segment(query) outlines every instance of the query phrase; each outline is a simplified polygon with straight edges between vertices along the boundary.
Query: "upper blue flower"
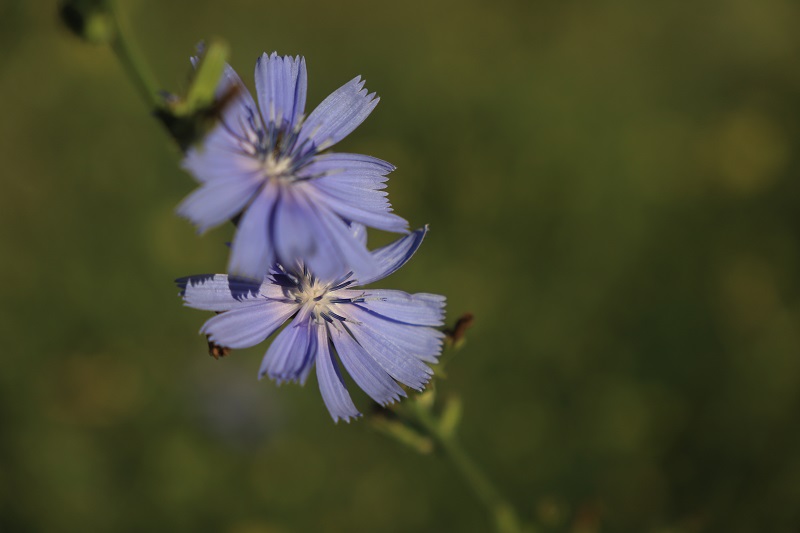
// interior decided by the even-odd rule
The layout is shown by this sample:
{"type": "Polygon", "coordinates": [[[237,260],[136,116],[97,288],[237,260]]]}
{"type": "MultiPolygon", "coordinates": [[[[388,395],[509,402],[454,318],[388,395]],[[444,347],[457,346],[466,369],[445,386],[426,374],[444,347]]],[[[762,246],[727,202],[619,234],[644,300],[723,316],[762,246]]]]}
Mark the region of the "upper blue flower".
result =
{"type": "MultiPolygon", "coordinates": [[[[355,278],[351,272],[330,277],[320,277],[298,262],[291,268],[276,264],[260,284],[219,274],[186,277],[178,280],[186,306],[221,313],[207,321],[201,329],[215,344],[231,348],[245,348],[259,344],[292,317],[291,323],[279,333],[270,346],[262,362],[260,373],[280,382],[293,381],[305,382],[312,366],[316,366],[316,372],[322,397],[334,421],[360,416],[345,386],[332,348],[357,385],[378,403],[386,405],[406,395],[397,382],[421,391],[433,373],[425,363],[435,363],[442,349],[443,333],[433,328],[443,324],[445,297],[431,294],[408,294],[402,291],[354,288],[386,277],[406,263],[419,246],[427,230],[420,229],[370,254],[378,268],[374,276],[355,278]]],[[[355,225],[354,238],[360,243],[366,243],[363,226],[355,225]]]]}
{"type": "Polygon", "coordinates": [[[361,124],[379,102],[374,93],[368,94],[360,77],[355,78],[331,94],[308,117],[304,115],[307,79],[305,58],[262,54],[256,63],[255,74],[258,107],[234,70],[227,66],[217,91],[227,95],[233,85],[237,88],[219,123],[200,146],[190,149],[183,165],[202,184],[178,206],[178,213],[192,221],[202,231],[241,215],[233,242],[228,268],[230,274],[260,281],[274,263],[293,264],[299,259],[320,277],[331,277],[348,270],[366,276],[375,275],[378,267],[364,244],[353,237],[348,224],[354,222],[392,232],[407,232],[407,222],[393,213],[384,191],[387,176],[394,168],[390,163],[365,155],[321,152],[337,143],[361,124]]]}

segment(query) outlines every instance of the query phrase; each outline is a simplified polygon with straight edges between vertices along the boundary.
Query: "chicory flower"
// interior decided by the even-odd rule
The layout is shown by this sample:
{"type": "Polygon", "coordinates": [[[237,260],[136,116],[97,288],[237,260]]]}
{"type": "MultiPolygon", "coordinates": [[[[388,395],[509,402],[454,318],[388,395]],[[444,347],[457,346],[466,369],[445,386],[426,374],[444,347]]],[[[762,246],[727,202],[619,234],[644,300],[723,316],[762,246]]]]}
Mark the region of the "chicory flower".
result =
{"type": "Polygon", "coordinates": [[[192,221],[202,232],[232,219],[238,219],[238,227],[231,245],[228,274],[260,281],[275,263],[292,265],[298,259],[319,276],[329,278],[350,269],[359,275],[374,276],[378,267],[365,245],[355,239],[349,229],[352,222],[391,232],[406,233],[407,221],[393,213],[384,190],[387,176],[394,168],[390,163],[366,155],[322,152],[340,141],[362,123],[380,100],[364,88],[364,81],[358,76],[332,93],[309,116],[305,115],[307,76],[305,60],[301,57],[279,56],[274,53],[259,57],[254,70],[258,107],[234,70],[227,65],[216,94],[234,94],[223,110],[218,124],[199,145],[188,150],[183,166],[200,182],[200,186],[179,205],[178,213],[192,221]]]}
{"type": "MultiPolygon", "coordinates": [[[[443,325],[445,297],[432,294],[410,294],[395,290],[358,288],[386,277],[407,262],[422,242],[427,227],[406,235],[389,245],[370,252],[377,269],[373,276],[357,277],[351,272],[343,272],[331,277],[319,277],[308,267],[296,261],[292,266],[275,264],[261,284],[223,274],[194,276],[177,280],[185,303],[188,307],[221,313],[205,322],[201,330],[215,344],[231,348],[246,348],[259,344],[290,320],[288,325],[275,337],[262,362],[259,377],[266,375],[278,382],[305,382],[311,368],[315,367],[321,395],[334,421],[345,420],[360,416],[344,384],[340,363],[359,387],[378,403],[386,405],[407,395],[398,383],[422,391],[433,373],[426,363],[436,363],[442,348],[443,332],[433,328],[443,325]]],[[[365,243],[365,232],[362,226],[354,225],[351,233],[359,243],[365,243]]]]}

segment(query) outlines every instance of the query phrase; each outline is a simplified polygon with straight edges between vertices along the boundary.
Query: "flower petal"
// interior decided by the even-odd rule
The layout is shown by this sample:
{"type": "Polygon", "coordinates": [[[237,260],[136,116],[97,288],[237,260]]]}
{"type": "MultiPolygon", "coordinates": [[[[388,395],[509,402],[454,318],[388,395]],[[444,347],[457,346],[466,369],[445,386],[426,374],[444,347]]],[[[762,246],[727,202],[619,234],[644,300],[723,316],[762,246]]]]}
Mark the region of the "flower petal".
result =
{"type": "MultiPolygon", "coordinates": [[[[326,208],[319,208],[317,212],[327,235],[327,240],[338,252],[341,264],[335,271],[330,270],[325,259],[320,256],[318,260],[308,264],[316,272],[328,271],[334,275],[330,279],[351,271],[358,275],[372,275],[377,269],[377,265],[367,248],[365,242],[360,241],[353,233],[349,225],[340,217],[326,208]]],[[[321,273],[320,278],[325,279],[321,273]]]]}
{"type": "Polygon", "coordinates": [[[358,76],[335,91],[324,100],[319,105],[308,117],[304,122],[298,137],[299,150],[304,153],[311,151],[321,151],[335,144],[345,137],[364,121],[378,103],[379,99],[375,97],[375,93],[367,94],[367,90],[363,88],[365,82],[358,76]]]}
{"type": "Polygon", "coordinates": [[[223,98],[229,91],[234,90],[233,99],[223,108],[221,121],[225,124],[227,130],[234,133],[241,138],[248,138],[255,131],[263,130],[264,126],[260,119],[255,103],[250,93],[236,72],[231,66],[226,64],[222,78],[216,90],[216,98],[223,98]]]}
{"type": "Polygon", "coordinates": [[[253,173],[237,175],[235,170],[231,169],[232,175],[224,179],[209,180],[194,191],[180,203],[177,209],[177,213],[193,222],[201,233],[232,218],[241,212],[254,195],[261,183],[260,177],[253,173]]]}
{"type": "Polygon", "coordinates": [[[290,268],[294,266],[299,259],[307,258],[315,254],[317,250],[317,237],[321,231],[314,224],[316,218],[307,213],[308,207],[306,203],[301,201],[299,197],[303,193],[293,188],[286,188],[281,190],[280,196],[275,203],[272,228],[273,233],[272,240],[278,260],[282,265],[290,268]]]}
{"type": "Polygon", "coordinates": [[[250,280],[231,278],[224,274],[197,275],[180,278],[175,281],[182,290],[181,294],[187,306],[197,309],[220,312],[251,303],[249,300],[255,300],[260,288],[259,284],[250,280]]]}
{"type": "Polygon", "coordinates": [[[417,326],[442,326],[444,322],[444,308],[446,301],[445,296],[424,293],[410,294],[395,290],[370,290],[364,296],[364,301],[356,305],[367,309],[371,313],[380,315],[386,319],[417,326]]]}
{"type": "MultiPolygon", "coordinates": [[[[320,279],[329,280],[337,279],[351,270],[368,275],[376,271],[377,266],[365,245],[355,235],[348,223],[334,213],[324,204],[314,203],[307,191],[295,186],[292,192],[298,211],[303,217],[302,225],[308,229],[300,235],[311,240],[301,249],[307,252],[303,257],[306,266],[320,279]]],[[[286,255],[287,250],[292,250],[284,243],[278,253],[279,260],[285,265],[296,259],[296,256],[286,255]]],[[[286,228],[277,227],[276,231],[286,232],[286,236],[276,237],[276,242],[289,243],[289,233],[297,231],[286,228]]]]}
{"type": "Polygon", "coordinates": [[[384,177],[395,170],[396,166],[377,158],[361,154],[343,153],[318,154],[298,172],[305,177],[319,177],[330,174],[346,173],[366,177],[373,177],[377,178],[384,177]]]}
{"type": "MultiPolygon", "coordinates": [[[[325,200],[336,206],[336,211],[344,218],[348,219],[348,211],[357,211],[366,210],[368,217],[387,215],[392,210],[386,197],[387,193],[382,190],[386,188],[387,174],[396,168],[387,162],[372,157],[355,154],[345,154],[333,153],[316,156],[297,172],[300,177],[308,178],[312,187],[325,194],[325,200]]],[[[407,231],[407,223],[396,215],[392,214],[385,217],[389,220],[390,232],[400,228],[400,231],[407,231]]],[[[376,226],[365,219],[364,224],[382,229],[381,225],[386,225],[387,221],[378,221],[376,226]]]]}
{"type": "Polygon", "coordinates": [[[359,387],[374,400],[383,406],[392,403],[406,396],[405,392],[374,359],[352,337],[345,329],[340,326],[330,325],[328,329],[339,357],[350,375],[359,387]]]}
{"type": "MultiPolygon", "coordinates": [[[[202,147],[190,149],[184,165],[201,181],[206,181],[204,169],[207,165],[203,165],[201,161],[196,164],[191,162],[192,157],[204,153],[220,153],[223,159],[233,160],[234,151],[238,156],[243,156],[247,150],[246,144],[253,144],[258,138],[258,133],[265,129],[255,103],[247,88],[233,68],[226,64],[223,70],[223,74],[215,92],[215,99],[230,98],[222,109],[217,126],[203,138],[202,147]]],[[[192,58],[192,62],[195,66],[199,58],[192,58]]]]}
{"type": "Polygon", "coordinates": [[[367,242],[367,231],[365,225],[357,222],[351,222],[350,227],[352,234],[356,240],[358,242],[366,248],[367,242]]]}
{"type": "Polygon", "coordinates": [[[281,331],[272,343],[263,359],[259,372],[260,378],[267,374],[272,379],[280,383],[287,381],[301,381],[301,377],[307,374],[307,368],[313,363],[317,348],[316,339],[312,340],[312,331],[313,323],[309,320],[300,321],[296,319],[281,331]]]}
{"type": "Polygon", "coordinates": [[[445,333],[431,327],[416,326],[390,320],[376,314],[371,314],[357,306],[349,306],[348,311],[353,318],[360,321],[360,325],[366,324],[365,329],[375,337],[383,339],[388,346],[387,350],[395,349],[399,353],[407,355],[428,363],[436,363],[441,352],[445,333]]]}
{"type": "Polygon", "coordinates": [[[393,273],[404,265],[414,254],[421,244],[428,230],[428,225],[424,227],[416,230],[386,246],[372,251],[371,254],[378,266],[378,270],[375,274],[368,276],[356,276],[360,285],[365,285],[384,278],[393,273]]]}
{"type": "Polygon", "coordinates": [[[305,59],[301,57],[279,56],[274,52],[269,56],[265,53],[257,60],[255,71],[256,90],[263,119],[268,124],[274,124],[279,128],[285,131],[292,129],[304,112],[307,86],[307,76],[305,59]]]}
{"type": "Polygon", "coordinates": [[[219,125],[205,136],[202,144],[188,149],[187,154],[181,164],[182,168],[192,174],[195,179],[201,183],[221,179],[228,179],[234,176],[248,176],[259,173],[261,169],[261,163],[255,155],[255,149],[247,142],[242,141],[221,125],[219,125]]]}
{"type": "Polygon", "coordinates": [[[355,339],[374,360],[393,378],[417,390],[422,390],[432,374],[432,370],[421,361],[419,355],[409,350],[405,345],[404,335],[418,333],[406,331],[408,328],[421,329],[408,326],[401,328],[389,328],[393,323],[381,319],[354,305],[348,305],[345,312],[344,306],[340,306],[341,314],[348,320],[344,323],[355,339]]]}
{"type": "Polygon", "coordinates": [[[392,232],[402,233],[408,231],[408,222],[404,219],[393,213],[384,191],[378,190],[350,184],[345,180],[338,180],[339,176],[333,176],[316,179],[309,183],[313,187],[316,203],[324,203],[341,218],[361,223],[374,228],[392,232]]]}
{"type": "Polygon", "coordinates": [[[330,349],[330,345],[324,326],[316,326],[316,341],[318,349],[316,360],[316,370],[320,391],[324,402],[335,422],[341,419],[349,422],[351,418],[362,416],[354,405],[345,385],[337,364],[330,349]]]}
{"type": "Polygon", "coordinates": [[[268,268],[274,263],[274,246],[269,237],[268,228],[274,211],[274,207],[278,194],[273,184],[268,183],[257,195],[242,217],[231,247],[228,269],[229,273],[256,280],[262,280],[267,273],[268,268]]]}
{"type": "Polygon", "coordinates": [[[222,313],[208,320],[201,329],[201,333],[207,334],[212,342],[225,347],[234,348],[245,348],[253,346],[263,341],[284,323],[288,317],[295,312],[298,306],[293,303],[285,303],[260,299],[248,305],[243,305],[222,313]]]}

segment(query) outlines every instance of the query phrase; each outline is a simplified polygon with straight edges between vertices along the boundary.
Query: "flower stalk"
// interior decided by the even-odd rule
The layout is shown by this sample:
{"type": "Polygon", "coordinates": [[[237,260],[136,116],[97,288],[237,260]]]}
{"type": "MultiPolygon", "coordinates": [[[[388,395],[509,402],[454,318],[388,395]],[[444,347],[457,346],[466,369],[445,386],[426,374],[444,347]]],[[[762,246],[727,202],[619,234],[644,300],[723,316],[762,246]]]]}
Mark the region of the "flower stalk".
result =
{"type": "MultiPolygon", "coordinates": [[[[495,529],[498,533],[521,533],[521,527],[514,508],[503,497],[499,491],[474,460],[467,453],[456,436],[454,424],[448,422],[447,407],[441,418],[437,419],[429,408],[419,402],[410,401],[408,412],[426,433],[438,444],[438,448],[447,458],[491,515],[494,523],[495,529]]],[[[450,405],[460,405],[457,400],[451,400],[450,405]]]]}
{"type": "Polygon", "coordinates": [[[120,61],[129,77],[145,102],[154,112],[162,107],[163,103],[162,99],[159,95],[159,87],[154,75],[145,61],[133,39],[129,36],[124,22],[120,16],[116,0],[104,0],[114,28],[109,44],[120,61]]]}
{"type": "MultiPolygon", "coordinates": [[[[453,396],[440,403],[442,408],[437,409],[437,391],[434,382],[424,391],[400,404],[394,404],[371,419],[372,427],[384,435],[404,444],[422,454],[437,452],[447,458],[492,517],[494,528],[497,533],[531,533],[535,530],[528,524],[523,528],[514,507],[506,500],[482,469],[466,451],[458,440],[457,432],[462,413],[462,404],[459,396],[453,396]]],[[[436,368],[436,376],[440,379],[446,379],[445,366],[464,344],[466,332],[475,320],[470,312],[458,318],[454,326],[444,330],[446,350],[440,358],[436,368]]]]}
{"type": "Polygon", "coordinates": [[[229,46],[222,41],[215,39],[202,46],[202,56],[196,62],[189,88],[183,97],[163,91],[149,65],[141,53],[136,41],[128,31],[127,25],[119,10],[116,0],[63,0],[60,7],[60,13],[63,23],[78,37],[89,43],[106,45],[111,48],[142,99],[155,117],[159,119],[183,152],[199,142],[215,125],[224,109],[236,96],[236,91],[217,95],[217,89],[229,55],[229,46]]]}

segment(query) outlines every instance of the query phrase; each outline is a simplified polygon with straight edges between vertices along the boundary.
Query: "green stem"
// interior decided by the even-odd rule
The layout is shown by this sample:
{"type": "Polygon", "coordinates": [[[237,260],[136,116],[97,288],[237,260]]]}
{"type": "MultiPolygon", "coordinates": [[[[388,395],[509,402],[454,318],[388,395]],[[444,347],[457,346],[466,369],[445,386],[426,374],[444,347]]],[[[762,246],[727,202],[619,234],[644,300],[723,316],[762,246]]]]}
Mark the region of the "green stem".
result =
{"type": "Polygon", "coordinates": [[[432,415],[430,411],[415,404],[414,413],[417,419],[423,427],[435,440],[439,444],[441,449],[471,488],[493,517],[495,528],[498,533],[519,533],[521,529],[519,521],[514,509],[504,498],[480,468],[466,452],[453,434],[446,434],[442,432],[439,425],[432,415]]]}
{"type": "Polygon", "coordinates": [[[163,106],[159,95],[159,88],[155,77],[150,70],[147,64],[142,58],[133,40],[128,36],[126,27],[119,13],[116,0],[106,0],[106,4],[113,21],[116,30],[111,45],[122,64],[124,68],[148,106],[155,110],[163,106]]]}

